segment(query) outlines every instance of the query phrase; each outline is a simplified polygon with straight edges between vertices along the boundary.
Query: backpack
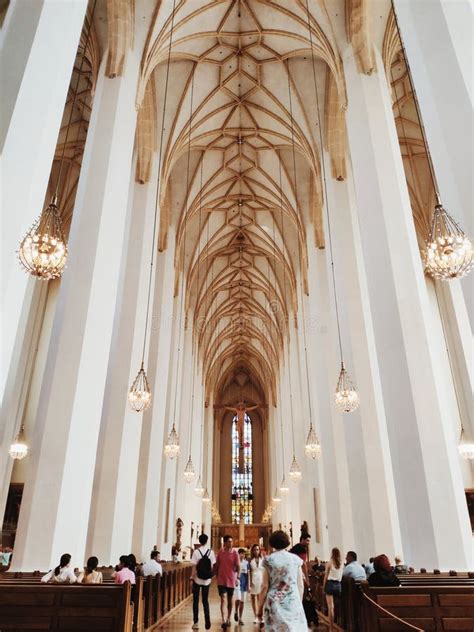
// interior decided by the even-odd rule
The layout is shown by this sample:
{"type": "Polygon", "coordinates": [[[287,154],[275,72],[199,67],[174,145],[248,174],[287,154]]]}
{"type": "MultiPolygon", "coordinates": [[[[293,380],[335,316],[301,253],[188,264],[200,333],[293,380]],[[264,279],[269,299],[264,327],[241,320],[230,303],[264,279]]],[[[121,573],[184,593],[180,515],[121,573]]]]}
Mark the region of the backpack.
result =
{"type": "Polygon", "coordinates": [[[210,550],[209,548],[203,556],[202,552],[199,548],[198,550],[201,556],[201,558],[196,565],[197,577],[202,580],[207,580],[212,578],[213,574],[212,570],[212,566],[210,558],[210,550]]]}

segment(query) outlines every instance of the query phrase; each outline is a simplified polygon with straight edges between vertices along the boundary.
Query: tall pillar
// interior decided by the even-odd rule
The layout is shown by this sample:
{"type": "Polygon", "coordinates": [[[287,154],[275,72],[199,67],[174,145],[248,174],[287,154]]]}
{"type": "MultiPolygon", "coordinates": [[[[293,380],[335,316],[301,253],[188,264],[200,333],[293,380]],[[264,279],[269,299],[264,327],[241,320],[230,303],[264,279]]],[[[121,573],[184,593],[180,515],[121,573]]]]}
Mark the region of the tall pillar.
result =
{"type": "Polygon", "coordinates": [[[446,404],[446,392],[432,343],[433,331],[430,308],[416,236],[388,87],[380,56],[376,50],[377,71],[371,76],[358,74],[352,51],[347,50],[344,63],[348,95],[347,126],[362,240],[362,244],[381,380],[388,425],[399,511],[406,521],[401,527],[406,560],[415,566],[467,569],[472,563],[472,536],[459,466],[454,428],[446,404]]]}
{"type": "Polygon", "coordinates": [[[162,472],[162,463],[165,459],[163,451],[167,435],[169,418],[166,414],[166,400],[172,369],[170,361],[173,324],[174,261],[175,249],[174,226],[170,226],[167,251],[157,253],[153,306],[150,336],[148,374],[152,390],[152,407],[143,415],[133,534],[133,552],[147,558],[152,547],[158,543],[158,529],[164,519],[160,511],[160,492],[165,493],[161,486],[162,472]]]}
{"type": "Polygon", "coordinates": [[[343,416],[347,442],[351,485],[351,496],[354,500],[353,507],[354,527],[357,549],[365,560],[376,551],[382,551],[391,556],[403,554],[395,489],[385,410],[373,326],[352,177],[351,172],[345,182],[330,181],[328,191],[336,277],[342,328],[346,352],[350,352],[350,363],[346,363],[357,388],[361,404],[357,411],[343,416]],[[362,498],[357,498],[361,490],[365,491],[362,498]]]}
{"type": "Polygon", "coordinates": [[[346,441],[342,416],[334,407],[333,397],[339,370],[334,305],[334,297],[328,281],[329,269],[325,251],[316,248],[312,234],[308,230],[308,276],[310,296],[314,296],[314,301],[318,308],[316,315],[316,335],[308,338],[310,353],[314,358],[314,368],[316,400],[318,404],[317,414],[320,420],[320,438],[322,449],[321,460],[324,471],[324,479],[326,502],[326,512],[322,517],[322,528],[327,531],[326,537],[330,547],[338,546],[345,550],[354,549],[355,543],[346,441]]]}
{"type": "Polygon", "coordinates": [[[75,565],[83,564],[84,558],[98,437],[111,349],[115,343],[113,333],[120,282],[125,272],[123,249],[128,218],[128,203],[136,120],[135,97],[141,52],[136,37],[136,47],[128,59],[124,77],[109,79],[104,76],[104,64],[100,69],[77,194],[69,243],[69,260],[61,284],[36,421],[31,453],[31,478],[26,481],[15,546],[15,570],[50,569],[64,552],[70,552],[75,565]],[[38,532],[43,536],[38,547],[38,532]]]}
{"type": "Polygon", "coordinates": [[[21,408],[25,395],[24,377],[28,370],[28,356],[31,344],[35,344],[31,325],[40,304],[38,283],[21,269],[15,253],[21,238],[42,210],[76,53],[82,28],[87,4],[87,0],[75,0],[61,4],[53,0],[24,1],[10,2],[1,37],[1,57],[2,95],[0,145],[2,149],[2,206],[5,210],[2,219],[1,292],[1,342],[0,397],[2,404],[2,422],[0,426],[0,483],[3,487],[0,502],[1,516],[10,477],[8,448],[18,428],[16,413],[21,408]]]}
{"type": "MultiPolygon", "coordinates": [[[[472,139],[474,131],[473,110],[472,3],[467,0],[431,0],[427,2],[412,2],[408,0],[395,0],[395,8],[412,75],[443,204],[459,222],[470,238],[474,239],[473,205],[474,199],[472,139]]],[[[466,430],[474,431],[474,423],[472,405],[473,378],[471,343],[474,324],[474,286],[471,275],[461,281],[437,282],[437,290],[452,362],[452,369],[460,402],[462,418],[466,430]]]]}
{"type": "Polygon", "coordinates": [[[21,269],[15,254],[20,239],[42,210],[67,94],[87,4],[87,0],[75,0],[62,5],[52,0],[44,0],[32,8],[17,2],[10,8],[2,44],[2,76],[5,80],[5,109],[2,102],[2,206],[10,211],[4,214],[2,225],[2,327],[3,331],[2,352],[2,370],[0,393],[3,397],[7,377],[12,369],[11,363],[15,345],[23,340],[18,328],[23,307],[27,300],[28,277],[21,269]],[[16,59],[18,40],[21,49],[16,59]]]}
{"type": "MultiPolygon", "coordinates": [[[[114,563],[123,552],[132,551],[133,519],[124,520],[123,515],[133,516],[139,463],[140,439],[144,415],[131,410],[127,400],[128,390],[140,366],[143,346],[155,209],[156,172],[150,183],[143,185],[131,182],[130,187],[129,216],[126,229],[127,241],[125,245],[123,261],[124,273],[120,280],[111,349],[105,389],[94,482],[94,493],[92,501],[87,547],[88,556],[94,554],[105,564],[114,563]]],[[[146,369],[149,379],[149,355],[145,354],[146,369]]]]}

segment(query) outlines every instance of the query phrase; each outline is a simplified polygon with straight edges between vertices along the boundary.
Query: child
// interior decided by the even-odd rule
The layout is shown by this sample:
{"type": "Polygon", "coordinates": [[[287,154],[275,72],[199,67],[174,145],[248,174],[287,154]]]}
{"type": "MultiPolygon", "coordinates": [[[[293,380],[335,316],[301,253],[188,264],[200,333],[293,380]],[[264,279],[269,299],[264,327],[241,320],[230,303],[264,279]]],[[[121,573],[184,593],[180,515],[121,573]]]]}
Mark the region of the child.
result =
{"type": "Polygon", "coordinates": [[[249,570],[249,563],[245,556],[246,550],[239,547],[238,552],[240,560],[240,577],[238,578],[235,593],[235,607],[234,620],[243,626],[242,616],[243,617],[244,604],[247,598],[249,570]]]}

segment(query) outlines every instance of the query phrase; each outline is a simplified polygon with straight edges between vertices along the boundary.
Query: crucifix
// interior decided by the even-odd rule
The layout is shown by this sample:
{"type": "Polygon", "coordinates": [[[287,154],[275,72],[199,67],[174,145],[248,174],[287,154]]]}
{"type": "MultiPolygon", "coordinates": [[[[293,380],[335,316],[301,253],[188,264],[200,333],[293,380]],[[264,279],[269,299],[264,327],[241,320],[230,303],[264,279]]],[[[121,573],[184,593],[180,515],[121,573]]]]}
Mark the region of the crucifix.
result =
{"type": "Polygon", "coordinates": [[[235,405],[227,404],[220,406],[216,405],[214,409],[224,409],[235,413],[237,419],[236,422],[239,441],[239,473],[244,473],[244,430],[245,416],[248,412],[265,405],[261,404],[247,405],[244,400],[240,400],[235,405]]]}

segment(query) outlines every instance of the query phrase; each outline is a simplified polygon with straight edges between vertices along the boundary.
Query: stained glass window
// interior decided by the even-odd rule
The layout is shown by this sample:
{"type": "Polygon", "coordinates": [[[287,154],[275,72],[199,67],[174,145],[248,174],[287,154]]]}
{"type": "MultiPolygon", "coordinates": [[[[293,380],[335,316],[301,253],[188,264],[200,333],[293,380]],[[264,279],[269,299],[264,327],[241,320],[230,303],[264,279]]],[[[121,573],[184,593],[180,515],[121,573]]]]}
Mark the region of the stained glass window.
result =
{"type": "Polygon", "coordinates": [[[240,523],[241,507],[245,524],[251,524],[253,521],[253,490],[252,467],[252,424],[249,416],[246,413],[244,417],[243,440],[243,449],[241,450],[239,431],[237,424],[237,416],[234,416],[232,423],[232,523],[240,523]]]}

